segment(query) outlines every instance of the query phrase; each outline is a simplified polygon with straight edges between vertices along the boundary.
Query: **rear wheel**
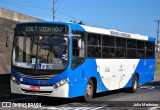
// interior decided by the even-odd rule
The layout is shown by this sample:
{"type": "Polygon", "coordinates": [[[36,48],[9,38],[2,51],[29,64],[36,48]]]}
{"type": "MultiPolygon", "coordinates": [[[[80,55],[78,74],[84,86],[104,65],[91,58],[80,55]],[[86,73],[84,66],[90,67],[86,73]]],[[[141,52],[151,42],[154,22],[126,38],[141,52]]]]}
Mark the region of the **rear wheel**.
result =
{"type": "Polygon", "coordinates": [[[94,90],[94,85],[92,80],[90,78],[87,84],[86,89],[86,90],[84,98],[84,101],[88,102],[89,101],[93,98],[94,90]]]}
{"type": "Polygon", "coordinates": [[[129,92],[134,93],[137,91],[138,85],[138,79],[137,75],[134,75],[132,82],[132,87],[129,88],[129,92]]]}

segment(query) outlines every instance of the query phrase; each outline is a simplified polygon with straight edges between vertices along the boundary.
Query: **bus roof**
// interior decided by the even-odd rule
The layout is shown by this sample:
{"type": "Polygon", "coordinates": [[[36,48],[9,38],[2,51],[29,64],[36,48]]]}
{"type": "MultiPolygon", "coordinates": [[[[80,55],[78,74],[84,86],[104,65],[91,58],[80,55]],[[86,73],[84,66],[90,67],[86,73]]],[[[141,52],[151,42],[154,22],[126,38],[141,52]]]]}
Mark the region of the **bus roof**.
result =
{"type": "Polygon", "coordinates": [[[40,24],[38,23],[43,24],[63,24],[68,26],[73,30],[77,30],[86,32],[100,34],[114,36],[128,38],[142,40],[151,41],[155,41],[155,38],[153,37],[146,36],[138,34],[135,34],[123,32],[120,31],[107,29],[99,28],[91,26],[81,25],[69,22],[20,22],[16,24],[40,24]]]}

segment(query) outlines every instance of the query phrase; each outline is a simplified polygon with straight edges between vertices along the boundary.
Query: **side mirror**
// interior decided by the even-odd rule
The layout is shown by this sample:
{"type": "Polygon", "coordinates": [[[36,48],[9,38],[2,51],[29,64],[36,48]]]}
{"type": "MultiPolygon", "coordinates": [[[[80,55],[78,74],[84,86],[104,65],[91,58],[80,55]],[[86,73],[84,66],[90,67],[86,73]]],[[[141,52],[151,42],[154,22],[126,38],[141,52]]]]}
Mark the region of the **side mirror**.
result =
{"type": "Polygon", "coordinates": [[[10,41],[9,36],[6,36],[6,47],[9,47],[10,41]]]}
{"type": "Polygon", "coordinates": [[[78,46],[80,49],[82,45],[81,44],[81,39],[78,39],[78,46]]]}

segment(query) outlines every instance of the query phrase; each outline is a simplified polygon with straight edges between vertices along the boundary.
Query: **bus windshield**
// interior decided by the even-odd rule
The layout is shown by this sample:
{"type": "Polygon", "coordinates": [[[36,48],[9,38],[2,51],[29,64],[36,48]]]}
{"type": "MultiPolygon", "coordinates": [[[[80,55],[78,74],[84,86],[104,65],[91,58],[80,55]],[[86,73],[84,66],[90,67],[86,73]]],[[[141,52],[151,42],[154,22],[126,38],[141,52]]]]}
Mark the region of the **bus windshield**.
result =
{"type": "Polygon", "coordinates": [[[50,70],[57,69],[65,69],[68,63],[68,37],[62,36],[62,35],[42,36],[35,36],[30,35],[30,36],[25,35],[23,36],[15,36],[15,40],[13,50],[12,64],[15,66],[23,68],[38,69],[50,70]]]}

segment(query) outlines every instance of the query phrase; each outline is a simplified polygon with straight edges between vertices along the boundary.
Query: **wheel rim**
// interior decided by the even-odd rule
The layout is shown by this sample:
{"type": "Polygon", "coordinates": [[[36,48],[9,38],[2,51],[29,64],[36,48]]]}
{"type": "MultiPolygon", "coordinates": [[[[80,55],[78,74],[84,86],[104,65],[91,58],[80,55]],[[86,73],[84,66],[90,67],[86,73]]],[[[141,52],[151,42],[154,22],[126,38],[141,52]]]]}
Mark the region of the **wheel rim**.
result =
{"type": "Polygon", "coordinates": [[[86,95],[87,97],[91,97],[93,92],[92,86],[93,85],[89,84],[88,83],[86,91],[86,95]]]}
{"type": "Polygon", "coordinates": [[[136,90],[137,88],[137,80],[134,81],[133,89],[136,90]]]}

